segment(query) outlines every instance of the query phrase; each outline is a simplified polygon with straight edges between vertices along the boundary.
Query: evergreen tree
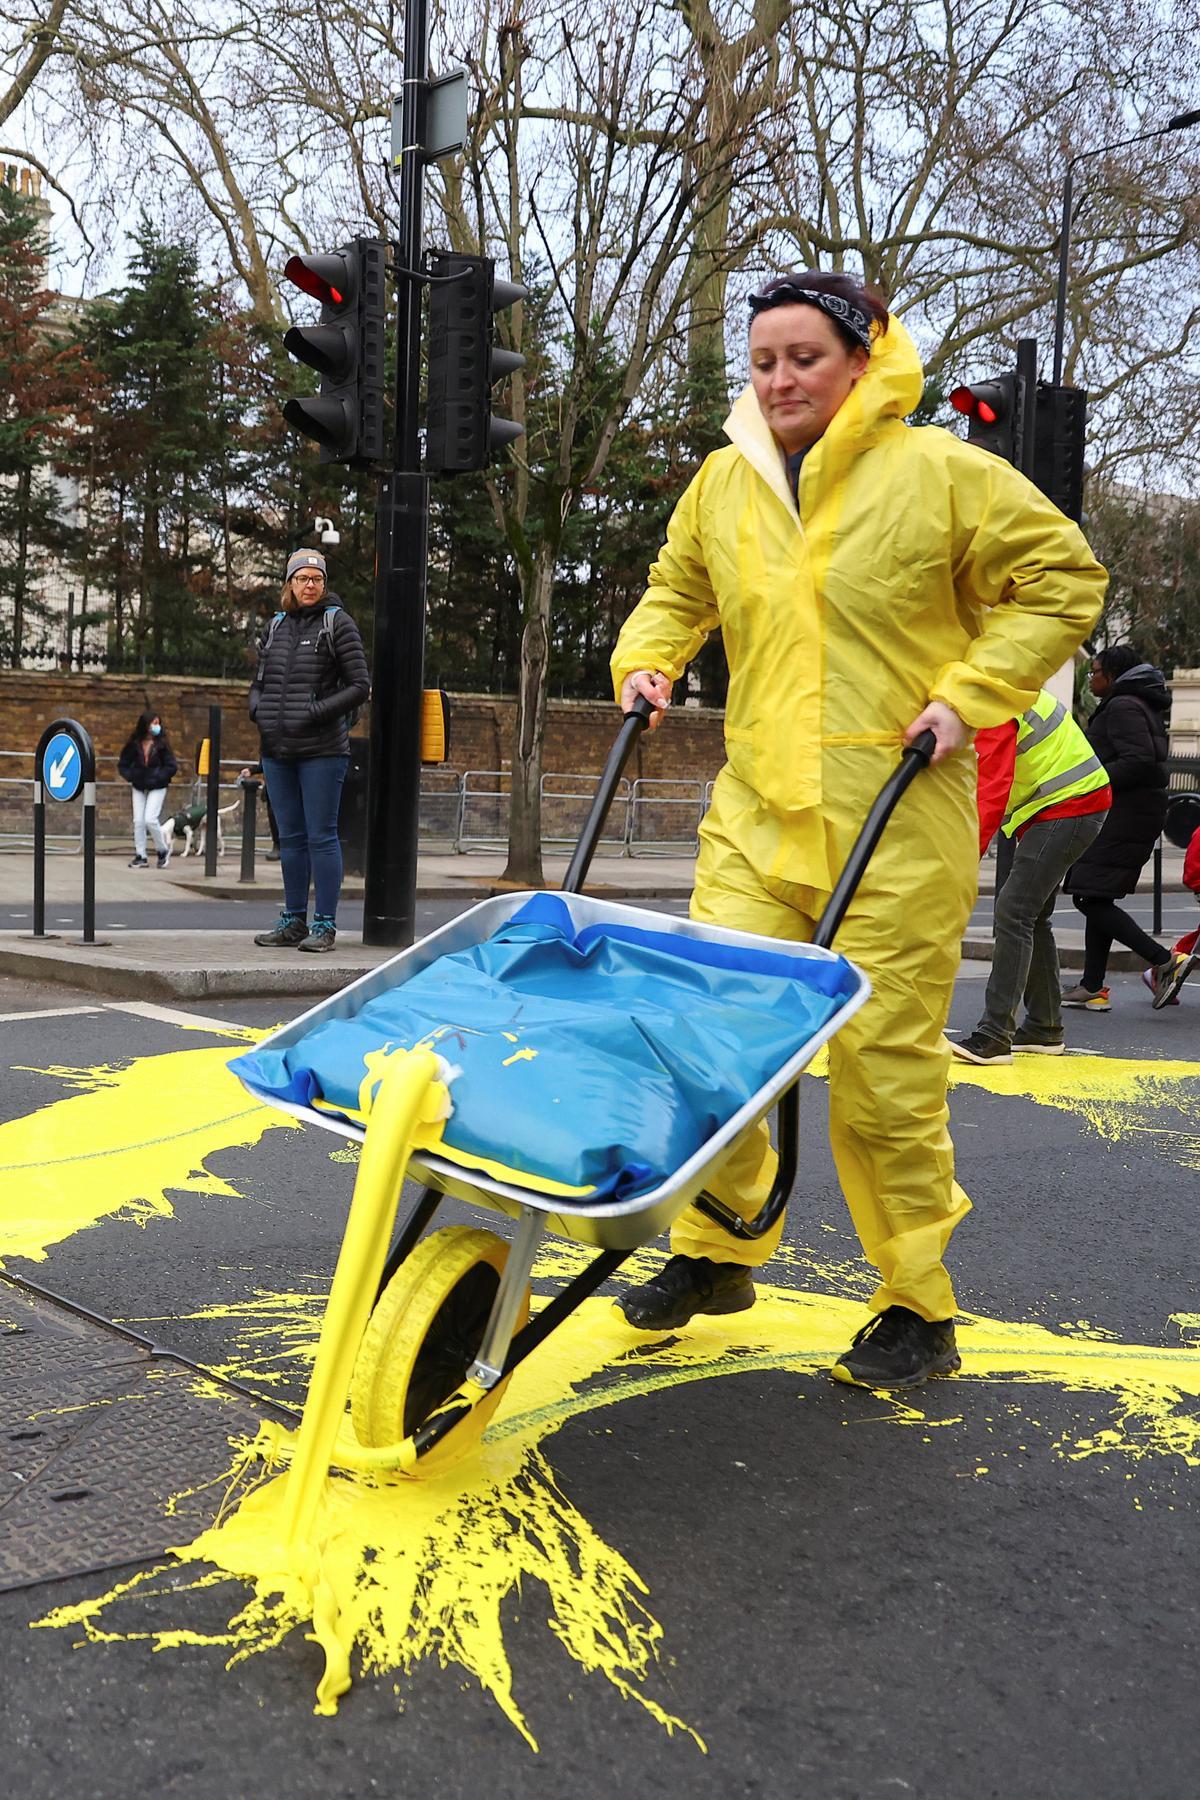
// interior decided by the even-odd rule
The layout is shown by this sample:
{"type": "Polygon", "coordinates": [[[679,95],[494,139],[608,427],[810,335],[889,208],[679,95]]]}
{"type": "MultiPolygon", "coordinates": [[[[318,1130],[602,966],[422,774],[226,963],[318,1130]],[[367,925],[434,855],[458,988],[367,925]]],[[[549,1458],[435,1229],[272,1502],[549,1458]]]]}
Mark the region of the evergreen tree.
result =
{"type": "Polygon", "coordinates": [[[29,655],[45,653],[45,607],[37,596],[40,579],[73,542],[68,499],[55,477],[55,458],[63,453],[69,434],[86,414],[92,397],[91,373],[83,356],[51,314],[53,297],[43,284],[46,252],[42,228],[32,201],[0,184],[0,655],[15,668],[29,655]]]}

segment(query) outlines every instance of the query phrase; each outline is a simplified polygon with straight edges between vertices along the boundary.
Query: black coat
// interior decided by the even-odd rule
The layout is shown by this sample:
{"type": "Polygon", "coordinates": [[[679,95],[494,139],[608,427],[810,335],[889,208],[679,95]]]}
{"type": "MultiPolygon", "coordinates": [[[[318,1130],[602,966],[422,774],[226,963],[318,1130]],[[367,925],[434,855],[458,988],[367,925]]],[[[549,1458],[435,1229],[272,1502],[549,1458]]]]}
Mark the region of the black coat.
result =
{"type": "Polygon", "coordinates": [[[1161,672],[1143,663],[1117,679],[1087,724],[1087,737],[1108,773],[1113,794],[1112,806],[1097,837],[1069,873],[1064,886],[1071,895],[1116,898],[1132,892],[1161,832],[1167,804],[1168,717],[1171,699],[1161,672]]]}
{"type": "Polygon", "coordinates": [[[264,756],[289,761],[349,754],[349,714],[369,697],[369,671],[360,634],[351,616],[341,607],[327,615],[327,608],[336,604],[336,595],[327,594],[319,604],[285,615],[260,640],[258,669],[250,691],[249,711],[259,728],[264,756]]]}
{"type": "Polygon", "coordinates": [[[151,791],[168,786],[178,769],[177,760],[168,742],[161,736],[153,740],[148,753],[144,758],[139,740],[135,735],[129,739],[120,753],[117,773],[134,788],[143,791],[151,791]]]}

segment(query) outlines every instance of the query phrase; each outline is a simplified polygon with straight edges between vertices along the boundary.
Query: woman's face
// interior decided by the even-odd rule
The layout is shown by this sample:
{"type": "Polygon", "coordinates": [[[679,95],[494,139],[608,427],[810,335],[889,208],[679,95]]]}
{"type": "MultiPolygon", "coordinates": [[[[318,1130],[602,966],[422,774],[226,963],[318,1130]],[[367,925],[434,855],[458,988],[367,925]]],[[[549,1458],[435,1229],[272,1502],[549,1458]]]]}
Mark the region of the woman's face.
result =
{"type": "Polygon", "coordinates": [[[819,439],[867,367],[868,357],[864,348],[850,349],[832,321],[815,306],[800,304],[769,308],[752,318],[749,342],[752,385],[764,418],[787,454],[809,447],[819,439]]]}
{"type": "Polygon", "coordinates": [[[1112,680],[1103,670],[1098,661],[1094,661],[1090,664],[1089,677],[1089,686],[1091,691],[1096,697],[1101,698],[1108,693],[1112,685],[1112,680]]]}
{"type": "Polygon", "coordinates": [[[325,577],[320,571],[313,569],[301,569],[292,579],[293,594],[302,607],[314,604],[323,597],[325,586],[325,577]]]}

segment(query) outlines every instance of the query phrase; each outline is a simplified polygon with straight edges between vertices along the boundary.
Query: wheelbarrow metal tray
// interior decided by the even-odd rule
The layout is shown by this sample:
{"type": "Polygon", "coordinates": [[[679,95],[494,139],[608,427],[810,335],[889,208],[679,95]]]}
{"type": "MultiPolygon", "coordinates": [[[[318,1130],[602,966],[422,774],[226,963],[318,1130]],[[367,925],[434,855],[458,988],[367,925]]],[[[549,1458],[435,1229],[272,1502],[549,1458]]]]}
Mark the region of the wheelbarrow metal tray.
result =
{"type": "MultiPolygon", "coordinates": [[[[626,1197],[577,1198],[542,1192],[426,1150],[415,1153],[408,1167],[410,1177],[464,1201],[516,1217],[529,1209],[546,1214],[548,1228],[572,1240],[610,1250],[629,1250],[654,1240],[702,1191],[736,1139],[774,1107],[819,1049],[866,1000],[871,988],[863,973],[830,950],[775,940],[577,894],[538,895],[522,892],[485,900],[264,1039],[246,1056],[292,1049],[314,1029],[334,1020],[353,1021],[372,1000],[404,984],[439,959],[483,944],[532,902],[550,899],[567,910],[574,929],[628,927],[663,938],[675,937],[838,966],[843,971],[842,990],[830,1015],[687,1160],[645,1190],[626,1197]]],[[[346,1138],[362,1141],[364,1127],[318,1108],[275,1096],[259,1095],[280,1110],[346,1138]]],[[[239,1057],[230,1064],[237,1073],[239,1057]]]]}

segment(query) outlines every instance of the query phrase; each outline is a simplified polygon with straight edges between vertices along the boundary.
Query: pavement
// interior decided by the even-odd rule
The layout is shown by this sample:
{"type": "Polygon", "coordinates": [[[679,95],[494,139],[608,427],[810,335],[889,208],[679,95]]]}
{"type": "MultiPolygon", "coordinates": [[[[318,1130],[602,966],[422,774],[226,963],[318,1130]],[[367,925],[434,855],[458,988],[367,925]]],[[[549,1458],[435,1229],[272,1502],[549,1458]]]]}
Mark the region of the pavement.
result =
{"type": "MultiPolygon", "coordinates": [[[[163,916],[151,929],[133,928],[85,943],[79,930],[36,939],[29,928],[0,930],[0,971],[32,979],[65,983],[108,996],[186,999],[284,995],[316,999],[333,993],[398,952],[398,946],[365,946],[358,931],[340,929],[335,951],[318,956],[258,949],[248,929],[215,929],[181,929],[171,923],[171,907],[198,899],[261,902],[263,927],[283,896],[278,865],[259,860],[254,882],[240,882],[236,858],[227,853],[214,878],[205,877],[201,859],[173,860],[166,871],[129,869],[124,849],[98,856],[96,870],[97,907],[152,900],[163,916]]],[[[686,900],[693,885],[694,857],[668,854],[631,857],[599,853],[593,861],[586,891],[599,897],[636,904],[686,900]]],[[[418,858],[417,897],[461,902],[513,890],[503,881],[504,851],[463,854],[433,849],[418,858]]],[[[0,915],[30,906],[33,887],[33,858],[27,851],[0,854],[0,915]]],[[[47,857],[46,894],[49,915],[80,904],[83,865],[76,854],[47,857]]],[[[1071,971],[1083,967],[1083,931],[1056,927],[1061,965],[1071,971]]],[[[991,931],[976,922],[965,935],[962,954],[967,961],[991,961],[991,931]]],[[[1169,849],[1164,855],[1163,894],[1181,894],[1182,853],[1169,849]]],[[[560,887],[568,864],[566,853],[544,857],[545,886],[560,887]]],[[[1114,949],[1109,968],[1126,972],[1140,970],[1141,962],[1128,951],[1114,949]]],[[[348,877],[342,892],[347,902],[362,898],[362,878],[348,877]]],[[[994,891],[993,864],[986,859],[981,872],[981,897],[994,891]]],[[[1152,881],[1148,870],[1138,892],[1147,893],[1152,881]]]]}

